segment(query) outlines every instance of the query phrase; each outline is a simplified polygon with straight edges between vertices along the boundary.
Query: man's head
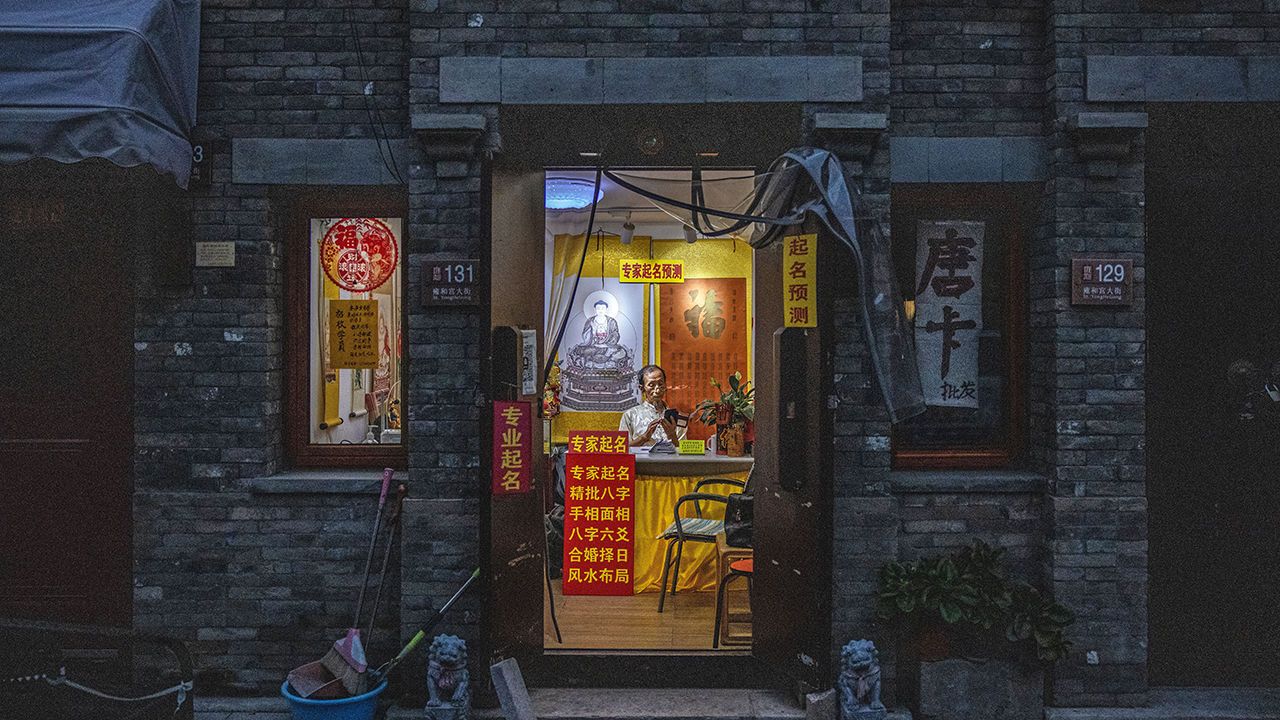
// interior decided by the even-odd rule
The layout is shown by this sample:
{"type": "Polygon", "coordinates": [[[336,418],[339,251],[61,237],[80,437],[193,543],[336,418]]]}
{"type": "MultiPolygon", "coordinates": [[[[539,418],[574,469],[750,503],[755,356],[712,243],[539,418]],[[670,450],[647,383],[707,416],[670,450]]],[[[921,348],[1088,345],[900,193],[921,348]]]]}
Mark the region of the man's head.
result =
{"type": "Polygon", "coordinates": [[[600,316],[606,314],[609,306],[607,302],[603,300],[599,300],[594,303],[594,308],[597,316],[600,316]]]}
{"type": "Polygon", "coordinates": [[[646,365],[638,372],[638,382],[641,392],[642,398],[646,400],[660,399],[664,396],[667,389],[665,372],[659,365],[646,365]]]}

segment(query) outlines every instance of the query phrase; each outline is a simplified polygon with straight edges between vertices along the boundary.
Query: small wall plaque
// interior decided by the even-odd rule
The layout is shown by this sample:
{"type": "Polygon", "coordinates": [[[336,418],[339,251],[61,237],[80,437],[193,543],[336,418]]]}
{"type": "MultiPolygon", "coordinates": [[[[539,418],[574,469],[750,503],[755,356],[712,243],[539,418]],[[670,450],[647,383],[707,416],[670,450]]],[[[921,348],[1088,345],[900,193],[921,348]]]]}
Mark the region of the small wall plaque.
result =
{"type": "Polygon", "coordinates": [[[234,241],[203,241],[195,243],[196,251],[195,266],[200,267],[234,267],[236,263],[235,246],[234,241]]]}
{"type": "Polygon", "coordinates": [[[465,306],[482,304],[480,294],[480,262],[474,259],[433,261],[423,262],[422,301],[423,306],[465,306]]]}
{"type": "Polygon", "coordinates": [[[1096,305],[1129,306],[1133,304],[1133,259],[1077,257],[1072,259],[1071,277],[1072,281],[1072,305],[1096,305]]]}

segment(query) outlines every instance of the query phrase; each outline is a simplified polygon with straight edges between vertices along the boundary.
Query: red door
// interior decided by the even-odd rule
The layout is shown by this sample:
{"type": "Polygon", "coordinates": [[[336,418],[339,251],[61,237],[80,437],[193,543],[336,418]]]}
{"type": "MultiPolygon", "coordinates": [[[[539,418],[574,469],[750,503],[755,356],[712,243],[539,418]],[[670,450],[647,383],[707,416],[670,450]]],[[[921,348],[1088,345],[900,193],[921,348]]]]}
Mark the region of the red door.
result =
{"type": "Polygon", "coordinates": [[[92,192],[6,189],[0,196],[0,308],[2,344],[0,363],[0,616],[105,624],[129,624],[131,592],[131,488],[133,432],[131,265],[123,252],[125,222],[119,206],[92,192]]]}

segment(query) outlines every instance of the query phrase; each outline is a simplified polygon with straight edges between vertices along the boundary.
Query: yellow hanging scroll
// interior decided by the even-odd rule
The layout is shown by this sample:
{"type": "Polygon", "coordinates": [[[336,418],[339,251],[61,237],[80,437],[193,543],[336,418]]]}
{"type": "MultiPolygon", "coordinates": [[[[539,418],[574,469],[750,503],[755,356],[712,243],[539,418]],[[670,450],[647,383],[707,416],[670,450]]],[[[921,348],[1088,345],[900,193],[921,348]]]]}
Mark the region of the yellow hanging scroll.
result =
{"type": "Polygon", "coordinates": [[[782,283],[785,327],[817,327],[817,273],[816,269],[817,239],[816,233],[785,237],[783,243],[782,283]]]}
{"type": "Polygon", "coordinates": [[[377,367],[379,358],[377,345],[378,305],[377,300],[330,300],[328,318],[331,349],[331,367],[336,368],[364,369],[377,367]]]}

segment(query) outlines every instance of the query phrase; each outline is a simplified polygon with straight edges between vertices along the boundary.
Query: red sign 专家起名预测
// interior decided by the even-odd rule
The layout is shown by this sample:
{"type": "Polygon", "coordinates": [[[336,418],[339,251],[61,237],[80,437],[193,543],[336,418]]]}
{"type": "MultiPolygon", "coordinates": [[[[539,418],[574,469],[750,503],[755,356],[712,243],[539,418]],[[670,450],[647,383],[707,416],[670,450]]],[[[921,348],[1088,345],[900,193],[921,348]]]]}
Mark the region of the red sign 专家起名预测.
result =
{"type": "Polygon", "coordinates": [[[634,557],[635,456],[631,454],[591,454],[570,452],[566,457],[564,548],[562,587],[564,595],[633,595],[634,557]]]}
{"type": "Polygon", "coordinates": [[[530,402],[519,402],[495,401],[493,408],[493,438],[492,491],[494,495],[503,495],[529,492],[532,472],[532,407],[530,402]]]}
{"type": "Polygon", "coordinates": [[[607,454],[620,453],[625,453],[629,451],[627,430],[609,431],[571,430],[568,434],[568,451],[572,453],[603,453],[607,454]]]}

